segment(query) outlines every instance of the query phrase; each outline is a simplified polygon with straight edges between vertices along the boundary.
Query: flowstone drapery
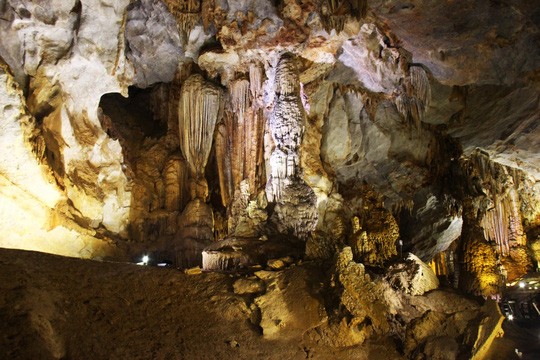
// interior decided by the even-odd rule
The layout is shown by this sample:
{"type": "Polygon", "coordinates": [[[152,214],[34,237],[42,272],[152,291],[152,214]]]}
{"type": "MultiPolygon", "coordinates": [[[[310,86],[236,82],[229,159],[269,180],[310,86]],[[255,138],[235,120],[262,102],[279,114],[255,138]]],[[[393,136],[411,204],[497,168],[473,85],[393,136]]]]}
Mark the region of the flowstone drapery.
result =
{"type": "Polygon", "coordinates": [[[221,89],[206,80],[198,73],[189,77],[182,86],[181,95],[178,109],[180,146],[189,168],[189,182],[191,199],[179,219],[179,230],[175,246],[177,265],[185,267],[201,263],[201,250],[213,240],[213,210],[206,202],[208,198],[208,184],[205,178],[205,170],[212,145],[215,126],[222,114],[222,94],[221,89]]]}
{"type": "Polygon", "coordinates": [[[250,194],[254,194],[262,186],[264,173],[263,168],[263,151],[264,123],[261,103],[258,98],[261,91],[261,79],[263,75],[262,70],[259,66],[252,64],[249,71],[249,78],[239,78],[231,82],[229,86],[230,98],[230,107],[226,109],[223,121],[217,125],[216,138],[216,157],[219,175],[222,204],[226,207],[230,205],[230,201],[242,181],[247,180],[250,194]]]}

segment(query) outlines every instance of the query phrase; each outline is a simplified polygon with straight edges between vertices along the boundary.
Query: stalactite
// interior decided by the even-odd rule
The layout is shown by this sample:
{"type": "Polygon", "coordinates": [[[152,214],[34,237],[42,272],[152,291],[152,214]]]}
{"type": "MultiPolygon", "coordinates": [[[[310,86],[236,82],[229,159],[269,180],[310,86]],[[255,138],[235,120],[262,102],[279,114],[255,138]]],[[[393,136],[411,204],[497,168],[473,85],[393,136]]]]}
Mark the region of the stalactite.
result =
{"type": "MultiPolygon", "coordinates": [[[[227,206],[234,192],[243,180],[248,180],[250,193],[254,195],[262,185],[262,161],[264,126],[262,112],[252,100],[252,93],[261,91],[256,87],[252,87],[249,81],[243,77],[231,82],[229,90],[230,94],[230,109],[226,110],[223,122],[218,128],[216,135],[216,151],[223,205],[227,206]]],[[[260,81],[261,74],[254,75],[254,81],[260,81]]]]}
{"type": "Polygon", "coordinates": [[[358,19],[365,17],[367,12],[367,0],[323,0],[321,3],[321,12],[323,24],[326,30],[329,32],[334,28],[338,33],[343,30],[345,22],[349,16],[358,19]]]}
{"type": "Polygon", "coordinates": [[[183,84],[178,108],[180,148],[189,167],[191,200],[188,204],[179,218],[179,231],[174,248],[176,252],[177,266],[193,266],[198,264],[202,261],[201,254],[203,248],[214,240],[213,217],[212,207],[205,203],[208,197],[208,185],[204,175],[213,140],[215,127],[222,115],[222,93],[220,88],[208,82],[199,73],[189,77],[183,84]]]}
{"type": "Polygon", "coordinates": [[[423,112],[428,106],[431,99],[431,89],[428,77],[426,71],[422,67],[418,66],[411,66],[409,70],[410,76],[411,85],[414,90],[414,96],[418,99],[420,107],[423,112]]]}
{"type": "Polygon", "coordinates": [[[237,114],[239,118],[239,122],[243,122],[243,116],[246,111],[250,106],[250,84],[248,80],[244,79],[239,79],[232,82],[230,86],[231,103],[233,111],[237,114]]]}
{"type": "Polygon", "coordinates": [[[521,246],[525,245],[525,237],[523,229],[520,207],[520,200],[516,190],[516,183],[519,178],[513,170],[511,171],[506,167],[490,160],[489,155],[478,149],[472,156],[473,182],[473,189],[476,193],[485,197],[483,208],[481,211],[481,215],[480,223],[484,230],[484,234],[486,239],[493,241],[497,244],[498,251],[501,255],[506,256],[510,253],[512,247],[521,246]]]}
{"type": "Polygon", "coordinates": [[[192,63],[187,63],[178,68],[173,81],[169,85],[168,98],[166,102],[167,106],[163,106],[163,102],[161,105],[164,109],[162,111],[167,113],[167,136],[176,144],[179,140],[179,136],[178,127],[179,123],[178,114],[178,108],[180,100],[182,84],[185,82],[190,75],[192,70],[192,63]]]}
{"type": "Polygon", "coordinates": [[[199,180],[204,177],[204,172],[212,145],[212,142],[215,126],[222,114],[222,107],[221,103],[222,93],[218,87],[208,82],[200,75],[196,74],[191,76],[182,86],[181,95],[178,111],[179,117],[179,129],[180,143],[183,154],[189,166],[192,178],[199,180]]]}
{"type": "Polygon", "coordinates": [[[431,90],[428,76],[425,70],[419,66],[411,66],[409,69],[409,75],[404,78],[401,90],[395,100],[395,103],[398,110],[407,120],[414,123],[418,128],[431,99],[431,90]]]}
{"type": "MultiPolygon", "coordinates": [[[[225,124],[227,121],[225,119],[225,123],[221,123],[217,125],[215,141],[216,158],[218,169],[218,173],[220,188],[220,193],[223,206],[227,207],[233,193],[232,178],[230,151],[230,138],[225,124]]],[[[225,112],[224,117],[227,119],[227,117],[232,115],[228,112],[225,112]]]]}
{"type": "MultiPolygon", "coordinates": [[[[476,200],[476,220],[482,229],[484,237],[493,248],[500,260],[496,266],[501,277],[510,279],[518,277],[526,273],[531,264],[530,260],[526,254],[526,238],[523,227],[521,209],[521,201],[518,190],[521,183],[521,176],[519,171],[500,164],[491,160],[488,153],[479,148],[471,154],[470,160],[465,160],[463,166],[470,179],[469,190],[476,200]]],[[[471,254],[467,261],[474,261],[475,254],[471,254]]]]}
{"type": "Polygon", "coordinates": [[[251,141],[250,135],[248,131],[249,123],[253,120],[246,112],[250,106],[249,89],[249,82],[244,79],[240,79],[233,82],[230,87],[231,104],[234,115],[228,123],[229,136],[232,136],[231,150],[233,189],[236,189],[245,176],[247,161],[248,161],[246,149],[249,141],[251,141]]]}
{"type": "Polygon", "coordinates": [[[264,71],[259,63],[250,63],[249,74],[250,90],[251,96],[254,101],[258,98],[262,91],[264,71]]]}
{"type": "Polygon", "coordinates": [[[165,0],[170,12],[175,16],[177,20],[179,25],[179,29],[182,31],[184,36],[188,36],[191,31],[197,24],[201,22],[201,0],[165,0]]]}

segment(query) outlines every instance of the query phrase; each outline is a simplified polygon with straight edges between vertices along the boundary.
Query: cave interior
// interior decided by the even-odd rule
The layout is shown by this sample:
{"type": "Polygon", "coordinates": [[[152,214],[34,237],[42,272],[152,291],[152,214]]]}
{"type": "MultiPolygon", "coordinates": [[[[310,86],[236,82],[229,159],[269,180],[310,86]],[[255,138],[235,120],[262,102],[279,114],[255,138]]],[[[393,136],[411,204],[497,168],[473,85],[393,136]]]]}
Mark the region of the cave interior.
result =
{"type": "Polygon", "coordinates": [[[18,359],[511,359],[540,357],[540,10],[532,1],[269,0],[0,0],[0,181],[0,358],[18,359]]]}

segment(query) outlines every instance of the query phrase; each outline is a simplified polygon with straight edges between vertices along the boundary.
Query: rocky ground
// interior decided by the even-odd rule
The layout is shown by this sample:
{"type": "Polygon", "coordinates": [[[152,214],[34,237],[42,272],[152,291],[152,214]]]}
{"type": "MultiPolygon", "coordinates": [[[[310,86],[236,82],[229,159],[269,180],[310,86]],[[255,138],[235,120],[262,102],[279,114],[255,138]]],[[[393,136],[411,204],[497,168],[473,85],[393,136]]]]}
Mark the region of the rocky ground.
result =
{"type": "MultiPolygon", "coordinates": [[[[402,334],[373,335],[355,345],[345,346],[363,333],[336,325],[329,294],[322,284],[327,277],[319,268],[306,263],[293,265],[280,271],[260,270],[252,274],[186,273],[173,269],[121,263],[91,261],[16,250],[0,249],[0,357],[7,359],[326,359],[443,359],[466,358],[459,340],[481,332],[471,325],[477,322],[484,308],[449,291],[434,290],[422,296],[406,296],[411,306],[404,307],[400,315],[404,321],[418,313],[402,330],[402,334]],[[398,339],[405,336],[404,344],[398,339]]],[[[536,349],[529,340],[527,348],[523,344],[533,333],[513,326],[504,338],[497,339],[486,359],[517,359],[513,349],[518,348],[525,353],[524,358],[534,358],[536,349]]],[[[348,306],[356,293],[346,286],[342,301],[348,306]]],[[[367,307],[374,329],[378,317],[369,306],[363,305],[364,312],[367,307]]],[[[339,280],[346,284],[345,276],[352,276],[349,270],[339,280]]],[[[380,284],[373,285],[373,293],[378,293],[380,284]]],[[[365,294],[366,299],[378,295],[365,294]]]]}
{"type": "MultiPolygon", "coordinates": [[[[334,349],[294,336],[272,339],[263,336],[261,328],[250,321],[253,314],[249,307],[253,296],[248,294],[235,294],[233,289],[234,281],[245,277],[213,273],[188,275],[176,270],[117,263],[89,261],[30,252],[0,249],[0,358],[9,359],[273,359],[383,359],[400,358],[394,346],[384,341],[369,343],[361,347],[334,349]]],[[[306,267],[297,267],[299,271],[313,271],[306,267]]],[[[298,303],[292,305],[302,308],[306,303],[298,303]]]]}

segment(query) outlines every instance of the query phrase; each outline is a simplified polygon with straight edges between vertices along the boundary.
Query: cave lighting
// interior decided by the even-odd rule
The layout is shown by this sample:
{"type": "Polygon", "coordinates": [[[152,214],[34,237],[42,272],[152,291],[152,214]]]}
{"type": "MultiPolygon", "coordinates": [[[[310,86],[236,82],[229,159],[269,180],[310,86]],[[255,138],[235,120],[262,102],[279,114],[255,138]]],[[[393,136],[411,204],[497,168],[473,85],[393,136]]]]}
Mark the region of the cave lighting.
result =
{"type": "Polygon", "coordinates": [[[520,281],[518,285],[519,285],[520,288],[525,288],[526,284],[524,281],[520,281]]]}
{"type": "Polygon", "coordinates": [[[515,317],[511,314],[510,314],[507,316],[508,320],[512,321],[514,318],[515,317]]]}
{"type": "Polygon", "coordinates": [[[149,256],[147,255],[143,255],[142,260],[141,258],[141,262],[138,262],[137,265],[148,265],[149,260],[149,256]]]}

